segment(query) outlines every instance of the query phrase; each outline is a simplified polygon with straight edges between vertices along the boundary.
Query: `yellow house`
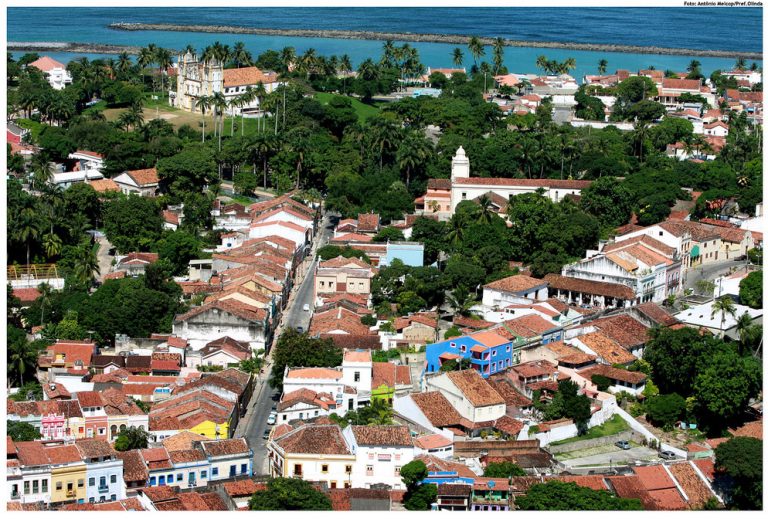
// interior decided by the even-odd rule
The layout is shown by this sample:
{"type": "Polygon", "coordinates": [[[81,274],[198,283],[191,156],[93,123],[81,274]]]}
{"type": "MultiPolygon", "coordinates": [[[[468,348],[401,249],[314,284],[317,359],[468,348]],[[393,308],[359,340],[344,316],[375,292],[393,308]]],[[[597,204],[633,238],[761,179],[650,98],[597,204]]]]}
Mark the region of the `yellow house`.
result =
{"type": "Polygon", "coordinates": [[[209,439],[226,439],[230,437],[229,435],[230,425],[228,421],[225,421],[221,423],[214,422],[216,421],[206,420],[186,430],[190,432],[204,436],[209,439]]]}
{"type": "Polygon", "coordinates": [[[73,445],[66,445],[45,448],[51,467],[51,504],[73,502],[84,503],[86,499],[86,466],[77,448],[73,445]]]}

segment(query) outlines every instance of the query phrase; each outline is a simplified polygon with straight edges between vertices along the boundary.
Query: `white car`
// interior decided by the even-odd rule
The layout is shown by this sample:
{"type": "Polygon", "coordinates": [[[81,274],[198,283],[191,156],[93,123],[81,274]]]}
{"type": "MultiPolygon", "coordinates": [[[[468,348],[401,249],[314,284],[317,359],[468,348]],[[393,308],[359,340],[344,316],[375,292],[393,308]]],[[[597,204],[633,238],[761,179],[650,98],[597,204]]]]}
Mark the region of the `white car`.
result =
{"type": "Polygon", "coordinates": [[[303,307],[303,311],[307,312],[311,309],[310,308],[308,304],[304,304],[303,307]]]}
{"type": "Polygon", "coordinates": [[[276,423],[277,415],[275,414],[270,414],[268,418],[267,423],[269,425],[275,425],[276,423]]]}

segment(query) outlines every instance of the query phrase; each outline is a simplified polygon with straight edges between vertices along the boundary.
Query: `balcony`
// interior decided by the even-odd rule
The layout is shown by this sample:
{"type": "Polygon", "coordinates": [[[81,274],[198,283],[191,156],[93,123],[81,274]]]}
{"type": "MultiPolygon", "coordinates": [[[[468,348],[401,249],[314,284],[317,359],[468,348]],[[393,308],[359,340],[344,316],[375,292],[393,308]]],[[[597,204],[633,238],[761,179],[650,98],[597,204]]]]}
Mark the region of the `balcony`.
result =
{"type": "Polygon", "coordinates": [[[66,497],[71,498],[77,497],[76,496],[76,491],[74,490],[67,490],[66,493],[66,497]]]}
{"type": "Polygon", "coordinates": [[[20,493],[17,491],[12,491],[11,494],[11,499],[19,499],[20,497],[20,493]]]}
{"type": "Polygon", "coordinates": [[[481,358],[473,356],[469,359],[472,364],[484,365],[488,365],[490,362],[490,358],[481,358]]]}
{"type": "Polygon", "coordinates": [[[105,493],[109,492],[109,487],[105,485],[100,485],[98,488],[98,493],[105,493]]]}

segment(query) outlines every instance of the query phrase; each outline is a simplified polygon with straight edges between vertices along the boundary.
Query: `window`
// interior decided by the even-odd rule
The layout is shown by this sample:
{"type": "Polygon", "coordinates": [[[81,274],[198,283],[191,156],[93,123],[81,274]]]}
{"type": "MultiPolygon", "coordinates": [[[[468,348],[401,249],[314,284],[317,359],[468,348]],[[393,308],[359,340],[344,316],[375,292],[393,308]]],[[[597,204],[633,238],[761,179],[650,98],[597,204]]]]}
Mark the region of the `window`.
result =
{"type": "Polygon", "coordinates": [[[32,483],[32,491],[35,495],[36,494],[39,492],[39,484],[38,480],[33,480],[32,483]]]}
{"type": "Polygon", "coordinates": [[[401,467],[397,466],[395,468],[395,475],[397,476],[401,475],[400,474],[401,467]]]}
{"type": "Polygon", "coordinates": [[[287,420],[287,416],[285,413],[283,416],[283,421],[286,421],[287,420]]]}
{"type": "Polygon", "coordinates": [[[317,416],[319,415],[319,411],[317,409],[314,413],[316,417],[317,416]]]}
{"type": "Polygon", "coordinates": [[[345,471],[347,474],[351,474],[352,470],[352,465],[346,465],[345,467],[345,471]]]}
{"type": "Polygon", "coordinates": [[[101,487],[105,487],[106,485],[106,477],[102,476],[101,478],[100,476],[99,485],[101,487]]]}
{"type": "Polygon", "coordinates": [[[333,480],[330,484],[330,488],[333,489],[337,488],[337,483],[334,481],[333,480]]]}
{"type": "Polygon", "coordinates": [[[213,467],[211,470],[211,476],[217,476],[219,475],[219,471],[218,467],[213,467]]]}
{"type": "Polygon", "coordinates": [[[373,476],[373,465],[367,465],[366,468],[366,475],[369,476],[373,476]]]}
{"type": "Polygon", "coordinates": [[[178,482],[182,482],[184,480],[183,473],[178,473],[176,476],[177,483],[178,482]]]}
{"type": "Polygon", "coordinates": [[[506,352],[510,352],[510,346],[507,346],[506,348],[506,352]]]}
{"type": "Polygon", "coordinates": [[[149,482],[150,486],[152,486],[156,485],[156,478],[155,476],[151,476],[149,482]]]}
{"type": "Polygon", "coordinates": [[[462,192],[462,200],[466,200],[467,194],[466,192],[462,192]]]}
{"type": "Polygon", "coordinates": [[[497,351],[495,350],[493,350],[492,355],[493,357],[497,356],[497,351]]]}
{"type": "Polygon", "coordinates": [[[41,489],[43,493],[47,493],[48,491],[48,480],[46,479],[44,479],[40,482],[42,483],[41,488],[41,489]]]}
{"type": "Polygon", "coordinates": [[[85,483],[84,479],[78,479],[77,484],[78,488],[83,488],[85,483]]]}
{"type": "Polygon", "coordinates": [[[373,460],[374,458],[374,454],[373,452],[369,452],[368,454],[368,458],[369,460],[373,460]]]}
{"type": "Polygon", "coordinates": [[[241,471],[240,469],[241,474],[243,474],[247,473],[247,464],[241,464],[241,471]]]}
{"type": "Polygon", "coordinates": [[[207,479],[208,476],[207,471],[208,470],[202,470],[200,474],[200,478],[203,479],[207,479]]]}
{"type": "Polygon", "coordinates": [[[360,380],[360,372],[356,371],[355,373],[354,371],[354,380],[355,382],[359,382],[360,380]]]}
{"type": "MultiPolygon", "coordinates": [[[[56,490],[62,490],[62,482],[58,481],[60,482],[56,482],[56,490]]],[[[26,492],[28,484],[28,482],[25,482],[25,492],[26,492]]]]}
{"type": "Polygon", "coordinates": [[[174,475],[170,474],[172,475],[168,475],[167,482],[169,483],[173,483],[174,481],[174,475]]]}
{"type": "Polygon", "coordinates": [[[98,431],[98,435],[102,436],[106,434],[106,428],[99,428],[98,431]]]}
{"type": "Polygon", "coordinates": [[[95,478],[91,477],[90,479],[89,477],[89,486],[91,487],[95,486],[95,478]]]}
{"type": "Polygon", "coordinates": [[[229,468],[229,475],[230,477],[234,477],[236,474],[236,465],[231,465],[229,468]]]}
{"type": "Polygon", "coordinates": [[[30,493],[30,481],[24,481],[24,494],[27,495],[30,493]]]}
{"type": "Polygon", "coordinates": [[[116,501],[116,496],[117,498],[116,494],[112,494],[110,498],[112,502],[113,501],[116,501]]]}
{"type": "Polygon", "coordinates": [[[328,471],[328,466],[327,464],[323,464],[322,466],[321,464],[321,472],[323,473],[327,473],[328,471]]]}
{"type": "Polygon", "coordinates": [[[95,498],[91,497],[90,499],[89,497],[89,503],[93,503],[95,502],[95,498]]]}
{"type": "Polygon", "coordinates": [[[302,476],[302,465],[300,464],[295,464],[294,467],[293,475],[296,476],[302,476]]]}
{"type": "Polygon", "coordinates": [[[117,481],[117,476],[113,474],[113,475],[110,476],[110,482],[112,483],[116,483],[117,481]]]}

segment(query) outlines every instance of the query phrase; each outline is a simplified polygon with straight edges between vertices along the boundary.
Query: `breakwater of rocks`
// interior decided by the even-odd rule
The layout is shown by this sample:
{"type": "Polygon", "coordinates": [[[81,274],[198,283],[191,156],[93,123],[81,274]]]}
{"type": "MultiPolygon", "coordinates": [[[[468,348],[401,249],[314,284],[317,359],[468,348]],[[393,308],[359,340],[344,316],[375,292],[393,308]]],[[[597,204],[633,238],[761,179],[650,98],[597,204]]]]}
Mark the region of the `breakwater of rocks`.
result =
{"type": "MultiPolygon", "coordinates": [[[[254,35],[369,40],[385,40],[389,39],[399,41],[441,43],[466,45],[472,36],[464,35],[405,33],[341,30],[279,29],[271,29],[233,26],[126,23],[121,22],[107,25],[111,29],[127,31],[165,31],[246,34],[254,35]]],[[[547,42],[504,39],[505,46],[539,48],[644,54],[682,55],[702,57],[735,58],[762,60],[762,53],[721,50],[709,50],[645,46],[575,43],[577,42],[547,42]]],[[[494,42],[493,38],[479,38],[482,44],[491,46],[494,42]]]]}
{"type": "Polygon", "coordinates": [[[139,53],[141,47],[137,46],[133,46],[106,44],[88,43],[62,42],[8,42],[7,47],[8,51],[47,52],[66,52],[77,53],[100,54],[119,54],[125,52],[129,54],[135,55],[139,53]]]}

